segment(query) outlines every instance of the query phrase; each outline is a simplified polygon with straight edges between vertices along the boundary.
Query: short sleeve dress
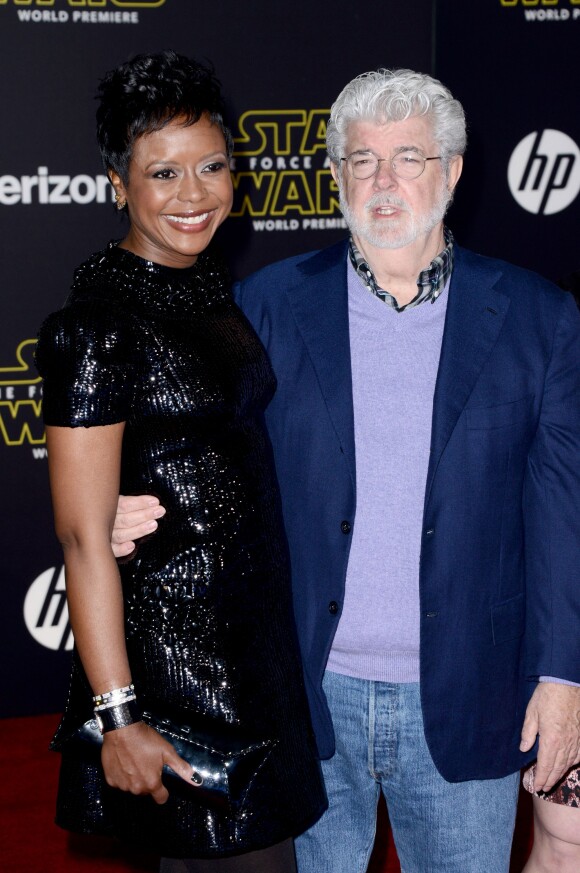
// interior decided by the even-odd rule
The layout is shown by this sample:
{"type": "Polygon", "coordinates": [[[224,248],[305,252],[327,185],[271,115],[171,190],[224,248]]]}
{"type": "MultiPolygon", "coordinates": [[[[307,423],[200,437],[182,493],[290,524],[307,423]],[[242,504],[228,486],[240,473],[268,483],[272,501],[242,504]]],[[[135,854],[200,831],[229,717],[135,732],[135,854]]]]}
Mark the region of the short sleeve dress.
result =
{"type": "Polygon", "coordinates": [[[112,243],[78,268],[66,307],[50,316],[40,330],[36,362],[44,381],[43,411],[46,425],[90,428],[125,421],[121,477],[122,494],[155,494],[168,510],[156,535],[140,543],[135,558],[121,566],[127,646],[137,697],[154,711],[168,707],[185,722],[203,717],[212,724],[238,725],[257,742],[268,741],[270,750],[237,809],[215,809],[196,798],[194,788],[173,794],[165,806],[106,786],[98,758],[89,762],[67,745],[66,737],[92,714],[92,694],[78,658],[74,658],[69,702],[54,744],[63,752],[56,823],[73,831],[113,835],[166,856],[213,858],[267,847],[302,832],[321,816],[326,803],[306,701],[292,609],[288,557],[271,451],[262,416],[276,384],[262,345],[230,296],[228,277],[216,256],[204,252],[191,269],[174,269],[148,262],[112,243]]]}

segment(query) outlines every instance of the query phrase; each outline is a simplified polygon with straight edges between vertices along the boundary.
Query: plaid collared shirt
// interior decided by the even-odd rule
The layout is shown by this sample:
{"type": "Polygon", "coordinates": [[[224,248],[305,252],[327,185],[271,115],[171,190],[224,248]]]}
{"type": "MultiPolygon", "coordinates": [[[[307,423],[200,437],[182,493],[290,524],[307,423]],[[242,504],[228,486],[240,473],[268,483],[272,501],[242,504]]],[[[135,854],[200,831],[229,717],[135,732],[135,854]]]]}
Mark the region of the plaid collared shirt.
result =
{"type": "Polygon", "coordinates": [[[444,233],[445,249],[435,257],[429,266],[419,274],[417,281],[418,291],[416,296],[408,303],[399,307],[395,298],[387,291],[379,287],[371,269],[351,238],[349,248],[349,257],[353,267],[367,288],[376,296],[400,313],[407,309],[418,305],[428,300],[433,304],[442,291],[452,272],[454,257],[454,241],[452,233],[448,228],[444,226],[444,233]]]}

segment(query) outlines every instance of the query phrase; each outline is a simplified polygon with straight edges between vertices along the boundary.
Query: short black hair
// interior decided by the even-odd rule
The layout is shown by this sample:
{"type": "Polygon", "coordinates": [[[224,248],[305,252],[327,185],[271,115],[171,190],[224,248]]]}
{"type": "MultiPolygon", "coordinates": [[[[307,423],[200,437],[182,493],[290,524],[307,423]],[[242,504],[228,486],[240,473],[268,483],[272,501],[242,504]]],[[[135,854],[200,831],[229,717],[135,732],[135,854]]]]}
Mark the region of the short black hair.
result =
{"type": "Polygon", "coordinates": [[[186,125],[193,124],[204,114],[223,131],[226,142],[227,155],[231,155],[233,144],[231,134],[223,120],[224,107],[220,84],[212,68],[170,50],[153,54],[141,54],[105,74],[99,85],[97,120],[97,138],[105,170],[113,170],[120,176],[124,184],[128,184],[128,172],[133,146],[138,137],[163,128],[176,118],[183,118],[186,125]]]}

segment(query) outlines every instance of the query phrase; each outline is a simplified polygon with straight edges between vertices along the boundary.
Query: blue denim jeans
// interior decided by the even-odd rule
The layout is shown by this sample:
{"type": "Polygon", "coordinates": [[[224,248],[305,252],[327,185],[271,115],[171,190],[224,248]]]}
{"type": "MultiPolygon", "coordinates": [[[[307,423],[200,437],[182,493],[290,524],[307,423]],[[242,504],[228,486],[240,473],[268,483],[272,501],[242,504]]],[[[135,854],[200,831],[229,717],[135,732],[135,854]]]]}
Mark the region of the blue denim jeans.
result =
{"type": "Polygon", "coordinates": [[[322,763],[330,807],[316,825],[296,840],[298,873],[365,873],[374,842],[379,791],[384,792],[402,873],[508,873],[519,783],[518,772],[503,779],[454,783],[446,782],[435,767],[425,741],[418,684],[395,684],[362,680],[327,672],[324,683],[336,734],[336,752],[333,758],[322,763]]]}

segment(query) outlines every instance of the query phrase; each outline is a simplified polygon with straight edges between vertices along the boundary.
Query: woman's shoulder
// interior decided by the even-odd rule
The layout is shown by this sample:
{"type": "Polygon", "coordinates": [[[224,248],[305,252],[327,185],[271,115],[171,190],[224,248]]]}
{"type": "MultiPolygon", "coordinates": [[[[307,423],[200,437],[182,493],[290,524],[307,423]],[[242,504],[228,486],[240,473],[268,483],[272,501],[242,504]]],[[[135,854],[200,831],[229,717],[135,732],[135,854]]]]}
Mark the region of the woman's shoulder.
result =
{"type": "Polygon", "coordinates": [[[55,368],[74,369],[82,363],[84,367],[114,363],[129,365],[131,361],[135,327],[134,318],[119,298],[111,271],[107,266],[109,248],[93,255],[75,270],[75,279],[65,303],[62,308],[48,315],[39,328],[35,357],[37,369],[44,377],[55,368]]]}
{"type": "Polygon", "coordinates": [[[70,354],[82,350],[95,354],[111,356],[125,340],[129,339],[130,329],[127,319],[123,318],[122,313],[112,302],[105,299],[89,298],[69,299],[63,308],[48,315],[42,323],[38,332],[36,355],[37,364],[47,354],[59,354],[66,350],[70,354]]]}
{"type": "Polygon", "coordinates": [[[41,326],[39,333],[39,344],[49,341],[57,342],[59,335],[62,341],[68,336],[72,342],[85,344],[89,339],[109,337],[108,347],[113,334],[125,333],[132,316],[123,305],[118,288],[119,282],[115,269],[116,242],[111,242],[106,248],[93,254],[75,269],[73,281],[64,304],[60,309],[48,315],[41,326]]]}
{"type": "Polygon", "coordinates": [[[43,415],[46,423],[64,426],[84,426],[113,423],[127,418],[137,367],[135,356],[135,326],[133,318],[116,297],[114,282],[107,281],[107,250],[94,255],[77,269],[71,292],[64,306],[46,318],[39,331],[35,357],[36,367],[44,381],[43,415]]]}
{"type": "Polygon", "coordinates": [[[116,307],[119,302],[119,292],[122,282],[119,267],[119,258],[118,241],[111,241],[105,248],[94,253],[77,267],[74,271],[73,280],[64,308],[76,304],[85,302],[98,304],[103,301],[116,307]]]}

